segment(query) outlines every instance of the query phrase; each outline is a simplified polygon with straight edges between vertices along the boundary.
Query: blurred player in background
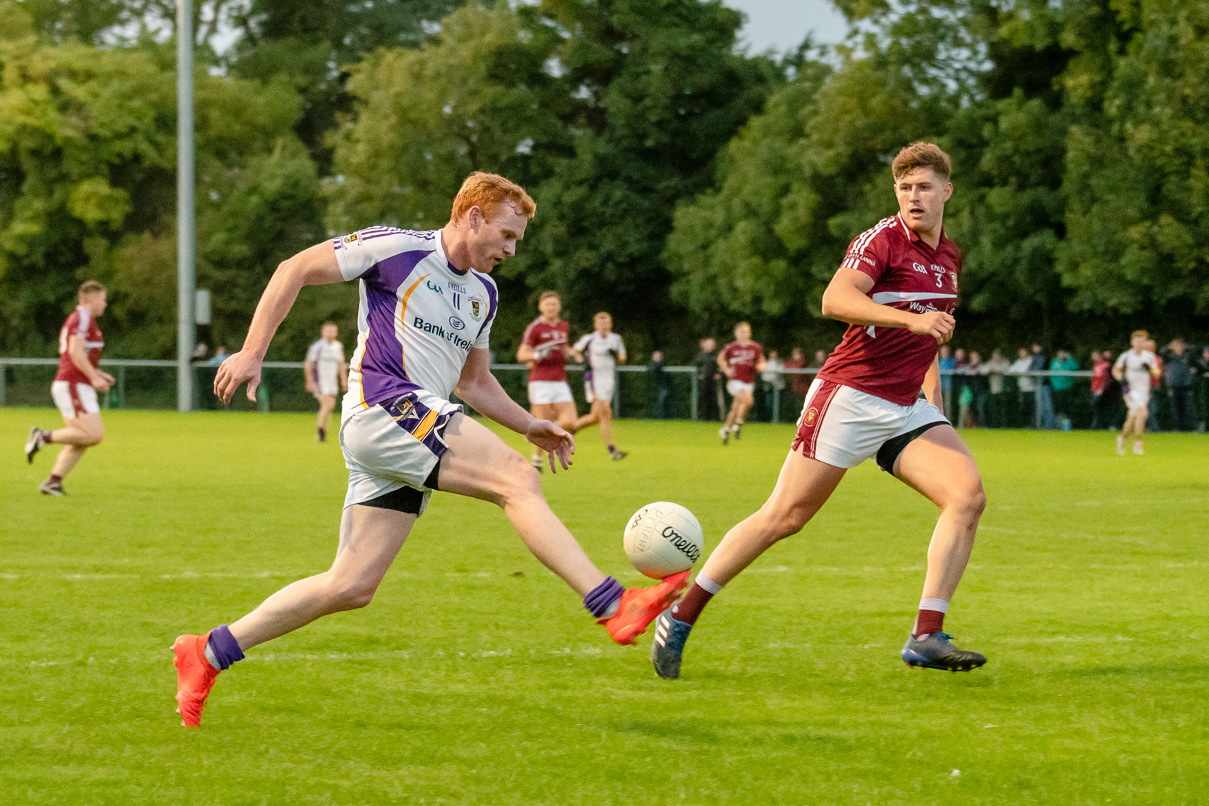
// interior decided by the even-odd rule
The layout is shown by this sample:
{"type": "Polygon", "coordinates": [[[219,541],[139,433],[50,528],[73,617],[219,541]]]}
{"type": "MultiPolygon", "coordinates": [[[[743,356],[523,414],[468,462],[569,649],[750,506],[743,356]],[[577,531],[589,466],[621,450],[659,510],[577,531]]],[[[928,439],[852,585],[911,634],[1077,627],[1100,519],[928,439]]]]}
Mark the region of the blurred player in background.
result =
{"type": "Polygon", "coordinates": [[[747,413],[754,403],[754,394],[756,375],[765,369],[765,359],[761,344],[751,340],[751,328],[747,322],[740,322],[734,329],[735,340],[724,347],[717,357],[718,365],[727,377],[726,389],[732,396],[732,406],[719,433],[723,446],[727,445],[731,437],[738,439],[747,413]]]}
{"type": "Polygon", "coordinates": [[[476,173],[467,179],[454,200],[450,221],[442,230],[418,232],[374,226],[312,247],[281,263],[260,300],[242,349],[219,367],[214,391],[226,403],[245,382],[249,399],[255,399],[264,354],[303,286],[359,280],[358,346],[354,354],[338,438],[350,473],[336,555],[330,570],[283,587],[245,617],[201,635],[180,635],[173,644],[178,682],[177,698],[184,725],[196,728],[215,677],[253,647],[289,633],[327,614],[366,607],[435,489],[488,501],[501,507],[533,555],[583,597],[584,606],[617,643],[630,644],[683,589],[688,571],[648,588],[627,588],[599,571],[544,500],[536,471],[501,439],[448,400],[454,392],[477,411],[549,451],[551,470],[570,467],[574,438],[553,422],[534,418],[508,396],[490,371],[489,337],[499,298],[488,274],[514,251],[537,207],[523,188],[495,174],[476,173]]]}
{"type": "Polygon", "coordinates": [[[1152,379],[1158,378],[1161,372],[1156,355],[1146,347],[1150,344],[1147,330],[1136,330],[1131,335],[1131,349],[1122,353],[1117,359],[1112,370],[1113,377],[1122,384],[1124,400],[1127,408],[1127,413],[1122,431],[1117,437],[1117,455],[1124,455],[1127,437],[1134,435],[1133,453],[1143,455],[1143,440],[1148,416],[1152,379]]]}
{"type": "Polygon", "coordinates": [[[628,452],[617,449],[613,443],[612,416],[612,402],[616,381],[616,364],[626,362],[626,351],[621,337],[612,330],[613,323],[611,315],[604,311],[594,316],[594,331],[581,337],[571,349],[576,361],[587,364],[584,378],[586,399],[591,411],[578,419],[571,430],[575,433],[589,426],[599,423],[602,438],[612,459],[616,461],[626,458],[628,452]]]}
{"type": "Polygon", "coordinates": [[[946,611],[966,567],[986,499],[978,470],[968,449],[944,415],[937,348],[952,339],[961,254],[943,232],[944,205],[952,193],[950,158],[934,144],[916,143],[902,149],[891,164],[899,212],[856,238],[822,298],[823,315],[849,323],[842,342],[831,354],[811,386],[792,446],[771,496],[761,509],[730,530],[707,560],[683,600],[658,618],[651,656],[659,677],[677,678],[685,641],[708,601],[775,542],[799,532],[829,498],[849,468],[875,457],[878,465],[930,500],[942,510],[927,552],[927,571],[917,618],[900,656],[909,665],[953,671],[971,670],[986,663],[982,654],[956,648],[942,628],[946,611]]]}
{"type": "Polygon", "coordinates": [[[328,423],[335,408],[337,389],[348,392],[348,373],[343,344],[337,340],[338,328],[336,324],[329,322],[321,326],[321,338],[313,343],[308,350],[304,364],[304,373],[307,391],[315,396],[319,403],[317,423],[317,440],[325,443],[328,423]]]}
{"type": "Polygon", "coordinates": [[[96,321],[107,308],[107,289],[97,281],[90,280],[82,284],[78,291],[78,304],[61,328],[59,339],[60,363],[51,388],[51,395],[64,420],[65,426],[54,431],[37,427],[32,429],[25,447],[26,460],[32,464],[34,456],[46,445],[56,443],[64,446],[59,453],[49,477],[38,488],[45,495],[65,496],[62,480],[75,466],[88,448],[98,445],[103,439],[103,429],[97,393],[108,391],[116,380],[111,375],[98,369],[104,346],[103,335],[96,321]]]}
{"type": "MultiPolygon", "coordinates": [[[[517,355],[518,361],[529,364],[530,370],[528,388],[531,414],[536,418],[556,422],[562,428],[574,434],[577,413],[572,393],[567,381],[565,365],[569,336],[569,324],[560,318],[561,298],[557,291],[545,291],[540,295],[538,308],[541,315],[526,327],[517,355]]],[[[530,460],[532,465],[540,471],[543,466],[542,449],[535,445],[530,460]]]]}

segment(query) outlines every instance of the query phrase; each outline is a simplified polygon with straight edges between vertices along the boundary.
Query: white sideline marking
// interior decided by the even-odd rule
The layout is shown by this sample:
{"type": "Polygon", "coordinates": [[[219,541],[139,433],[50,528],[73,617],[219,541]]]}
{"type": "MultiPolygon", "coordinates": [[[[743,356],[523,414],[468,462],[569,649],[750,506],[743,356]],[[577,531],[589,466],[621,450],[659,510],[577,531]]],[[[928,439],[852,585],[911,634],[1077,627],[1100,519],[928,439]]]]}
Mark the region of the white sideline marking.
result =
{"type": "MultiPolygon", "coordinates": [[[[524,653],[511,648],[458,651],[438,649],[421,651],[404,649],[400,650],[368,652],[266,652],[248,656],[247,661],[259,663],[328,662],[379,662],[418,659],[480,660],[494,658],[551,656],[604,657],[604,648],[597,646],[580,646],[537,650],[533,648],[524,653]]],[[[131,657],[50,659],[31,660],[25,664],[32,668],[85,665],[127,666],[132,664],[153,665],[168,665],[171,661],[170,652],[166,652],[131,657]]],[[[0,657],[0,667],[19,665],[0,657]]]]}
{"type": "MultiPolygon", "coordinates": [[[[604,646],[578,646],[520,651],[510,648],[461,651],[407,649],[370,652],[268,652],[249,655],[246,662],[271,664],[304,662],[308,663],[321,662],[331,663],[348,662],[369,663],[408,660],[440,660],[471,661],[496,658],[512,658],[554,656],[583,658],[608,658],[604,646]]],[[[167,666],[171,663],[170,653],[165,651],[133,657],[43,659],[20,662],[0,657],[0,668],[24,665],[30,668],[44,668],[85,665],[126,666],[135,664],[161,666],[167,666]]],[[[1133,642],[1134,638],[1120,635],[1109,637],[1072,635],[1042,636],[1005,636],[994,636],[993,643],[998,645],[1037,644],[1107,644],[1133,642]]],[[[817,646],[808,642],[773,641],[763,645],[766,650],[810,650],[817,646]]],[[[858,649],[892,652],[899,647],[898,643],[869,642],[858,645],[858,649]]]]}

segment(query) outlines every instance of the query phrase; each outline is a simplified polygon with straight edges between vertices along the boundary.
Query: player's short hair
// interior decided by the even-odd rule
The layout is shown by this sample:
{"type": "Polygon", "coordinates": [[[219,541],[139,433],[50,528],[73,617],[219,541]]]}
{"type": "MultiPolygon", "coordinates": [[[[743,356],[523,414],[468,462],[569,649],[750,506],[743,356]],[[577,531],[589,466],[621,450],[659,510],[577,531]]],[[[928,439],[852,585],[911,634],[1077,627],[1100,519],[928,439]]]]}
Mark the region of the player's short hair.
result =
{"type": "Polygon", "coordinates": [[[542,292],[539,298],[539,303],[549,298],[559,298],[561,301],[561,296],[558,291],[550,290],[542,292]]]}
{"type": "Polygon", "coordinates": [[[891,164],[892,174],[896,181],[905,175],[917,169],[931,168],[940,180],[948,182],[952,171],[950,157],[938,146],[932,143],[920,141],[909,144],[901,149],[895,157],[891,164]]]}
{"type": "Polygon", "coordinates": [[[321,329],[325,328],[329,326],[338,327],[337,323],[330,321],[326,321],[321,324],[321,329]]]}
{"type": "Polygon", "coordinates": [[[81,298],[102,292],[106,292],[107,288],[97,280],[88,280],[80,285],[78,291],[78,297],[81,298]]]}
{"type": "Polygon", "coordinates": [[[460,219],[474,206],[478,206],[489,221],[501,205],[511,200],[525,217],[532,218],[536,211],[536,204],[523,188],[500,175],[476,171],[464,181],[453,202],[451,217],[451,222],[460,219]]]}
{"type": "Polygon", "coordinates": [[[735,325],[735,329],[746,326],[749,330],[751,328],[750,323],[746,321],[740,321],[735,325]]]}
{"type": "Polygon", "coordinates": [[[1131,340],[1140,337],[1144,339],[1148,339],[1149,337],[1148,331],[1139,329],[1134,331],[1131,335],[1131,340]]]}
{"type": "Polygon", "coordinates": [[[603,316],[607,317],[612,318],[610,313],[605,311],[601,311],[593,315],[593,319],[595,319],[603,316]]]}

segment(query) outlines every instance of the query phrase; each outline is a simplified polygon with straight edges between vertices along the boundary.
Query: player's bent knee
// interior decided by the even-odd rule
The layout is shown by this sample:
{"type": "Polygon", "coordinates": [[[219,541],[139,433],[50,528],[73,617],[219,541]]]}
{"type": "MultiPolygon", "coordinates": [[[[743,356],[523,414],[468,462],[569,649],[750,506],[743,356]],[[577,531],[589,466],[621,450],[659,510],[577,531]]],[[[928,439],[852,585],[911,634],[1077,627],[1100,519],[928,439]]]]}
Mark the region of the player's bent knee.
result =
{"type": "Polygon", "coordinates": [[[364,582],[359,579],[348,583],[334,582],[329,590],[329,608],[334,612],[352,610],[367,607],[373,600],[378,585],[364,582]]]}
{"type": "Polygon", "coordinates": [[[519,453],[511,451],[507,460],[498,470],[498,486],[496,503],[503,506],[512,501],[535,495],[541,496],[540,479],[538,471],[519,453]]]}

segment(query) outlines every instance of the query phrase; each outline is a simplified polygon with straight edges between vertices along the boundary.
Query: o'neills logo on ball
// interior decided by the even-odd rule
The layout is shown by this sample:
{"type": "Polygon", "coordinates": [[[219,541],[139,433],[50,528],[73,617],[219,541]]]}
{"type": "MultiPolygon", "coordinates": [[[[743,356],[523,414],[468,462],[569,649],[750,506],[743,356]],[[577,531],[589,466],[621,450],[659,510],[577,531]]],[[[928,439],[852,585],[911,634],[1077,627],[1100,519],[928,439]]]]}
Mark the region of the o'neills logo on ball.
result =
{"type": "Polygon", "coordinates": [[[696,544],[678,533],[672,526],[665,526],[662,533],[663,537],[673,546],[682,552],[694,563],[699,559],[700,549],[696,544]]]}
{"type": "Polygon", "coordinates": [[[818,416],[818,410],[813,407],[807,410],[804,421],[807,426],[813,426],[818,416]]]}

